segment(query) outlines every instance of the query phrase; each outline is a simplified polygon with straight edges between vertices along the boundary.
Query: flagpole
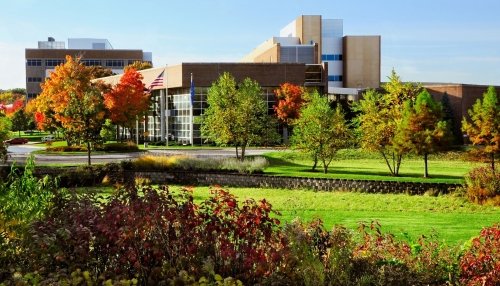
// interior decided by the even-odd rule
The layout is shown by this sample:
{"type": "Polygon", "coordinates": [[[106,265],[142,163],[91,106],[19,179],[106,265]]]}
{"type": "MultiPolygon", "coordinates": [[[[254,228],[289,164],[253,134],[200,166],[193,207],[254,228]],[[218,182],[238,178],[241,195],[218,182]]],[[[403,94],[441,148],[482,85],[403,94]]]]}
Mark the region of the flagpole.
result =
{"type": "Polygon", "coordinates": [[[190,89],[190,93],[191,111],[191,133],[191,145],[194,146],[194,122],[193,109],[195,92],[194,87],[193,77],[193,73],[191,73],[191,79],[190,84],[191,82],[190,89]]]}

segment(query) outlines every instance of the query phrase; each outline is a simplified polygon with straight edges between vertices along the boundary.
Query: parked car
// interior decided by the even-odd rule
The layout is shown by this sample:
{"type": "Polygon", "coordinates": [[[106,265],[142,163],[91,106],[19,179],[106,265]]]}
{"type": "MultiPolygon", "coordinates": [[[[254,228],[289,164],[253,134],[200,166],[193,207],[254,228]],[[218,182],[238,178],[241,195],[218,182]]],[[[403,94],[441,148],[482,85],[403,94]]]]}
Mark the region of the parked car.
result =
{"type": "Polygon", "coordinates": [[[25,138],[12,138],[10,139],[9,139],[5,141],[4,142],[4,143],[12,145],[19,144],[24,144],[28,143],[28,140],[25,138]]]}
{"type": "Polygon", "coordinates": [[[42,143],[43,142],[54,141],[54,136],[52,135],[48,135],[41,138],[42,143]]]}

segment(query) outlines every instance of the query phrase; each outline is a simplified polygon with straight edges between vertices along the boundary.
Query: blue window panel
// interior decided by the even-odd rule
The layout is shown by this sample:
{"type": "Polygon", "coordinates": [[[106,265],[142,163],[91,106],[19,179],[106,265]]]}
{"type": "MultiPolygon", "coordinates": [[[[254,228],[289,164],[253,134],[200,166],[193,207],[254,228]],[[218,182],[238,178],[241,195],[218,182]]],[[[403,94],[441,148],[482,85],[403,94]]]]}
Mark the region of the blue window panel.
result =
{"type": "Polygon", "coordinates": [[[328,76],[328,81],[334,81],[339,82],[343,81],[343,79],[342,75],[330,75],[332,76],[328,76]]]}
{"type": "Polygon", "coordinates": [[[342,61],[343,57],[342,58],[342,54],[323,54],[321,58],[323,62],[324,61],[342,61]]]}

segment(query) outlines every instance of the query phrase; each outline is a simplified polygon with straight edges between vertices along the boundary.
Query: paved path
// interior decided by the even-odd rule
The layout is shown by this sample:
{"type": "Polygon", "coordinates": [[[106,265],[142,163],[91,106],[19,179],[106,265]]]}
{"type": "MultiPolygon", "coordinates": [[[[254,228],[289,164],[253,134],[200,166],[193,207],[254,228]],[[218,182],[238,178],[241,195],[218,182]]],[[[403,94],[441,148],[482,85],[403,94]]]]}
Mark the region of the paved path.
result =
{"type": "MultiPolygon", "coordinates": [[[[181,148],[177,149],[157,149],[141,150],[141,152],[127,153],[119,153],[107,154],[91,155],[91,163],[100,163],[117,162],[135,158],[145,153],[161,155],[187,155],[197,157],[235,157],[235,148],[229,148],[205,149],[204,148],[196,149],[186,149],[181,148]]],[[[35,154],[35,162],[42,164],[87,164],[87,155],[49,155],[35,154]]],[[[45,147],[38,146],[31,144],[27,144],[23,145],[13,145],[8,147],[9,157],[8,162],[24,163],[29,154],[36,150],[44,149],[45,147]]],[[[275,149],[267,148],[250,148],[246,150],[246,156],[254,156],[261,155],[266,152],[272,151],[275,149]]]]}

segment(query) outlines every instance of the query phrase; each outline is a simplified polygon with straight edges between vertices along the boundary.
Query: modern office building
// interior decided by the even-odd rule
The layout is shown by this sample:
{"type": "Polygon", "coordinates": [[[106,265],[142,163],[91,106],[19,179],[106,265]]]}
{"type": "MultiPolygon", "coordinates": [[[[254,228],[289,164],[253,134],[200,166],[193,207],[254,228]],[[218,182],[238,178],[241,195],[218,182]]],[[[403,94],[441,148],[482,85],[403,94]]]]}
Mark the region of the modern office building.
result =
{"type": "Polygon", "coordinates": [[[122,73],[125,66],[136,61],[147,61],[152,62],[152,54],[141,50],[125,49],[114,49],[107,39],[100,39],[78,38],[68,39],[68,48],[65,48],[65,41],[56,41],[50,36],[47,41],[38,41],[38,48],[34,49],[27,48],[25,51],[26,67],[26,89],[28,98],[36,97],[41,91],[40,85],[50,74],[56,66],[64,63],[66,55],[75,56],[80,56],[84,64],[91,66],[101,66],[112,69],[113,73],[117,74],[122,73]]]}
{"type": "Polygon", "coordinates": [[[260,45],[242,59],[243,62],[264,63],[285,63],[328,64],[328,95],[357,95],[361,91],[367,88],[376,88],[380,87],[381,67],[381,36],[343,36],[343,19],[324,19],[319,15],[302,15],[284,27],[280,32],[279,37],[273,37],[260,45]]]}
{"type": "MultiPolygon", "coordinates": [[[[153,104],[148,120],[141,123],[139,135],[147,131],[149,141],[165,141],[172,140],[184,144],[202,144],[203,140],[200,133],[200,126],[195,119],[202,114],[207,105],[206,99],[209,87],[225,72],[232,74],[238,82],[248,77],[258,82],[262,89],[262,96],[267,103],[270,114],[274,113],[273,108],[275,101],[274,90],[286,82],[317,89],[323,94],[327,88],[327,70],[324,65],[320,64],[307,65],[303,63],[182,63],[182,64],[159,68],[155,68],[139,71],[144,76],[143,81],[148,89],[155,79],[162,78],[163,85],[152,87],[153,104]],[[193,102],[191,102],[191,76],[192,76],[195,94],[193,102]]],[[[115,84],[119,82],[121,75],[102,78],[106,83],[115,84]]]]}

